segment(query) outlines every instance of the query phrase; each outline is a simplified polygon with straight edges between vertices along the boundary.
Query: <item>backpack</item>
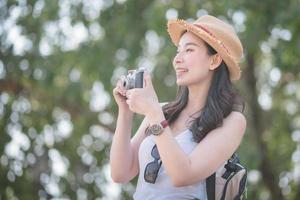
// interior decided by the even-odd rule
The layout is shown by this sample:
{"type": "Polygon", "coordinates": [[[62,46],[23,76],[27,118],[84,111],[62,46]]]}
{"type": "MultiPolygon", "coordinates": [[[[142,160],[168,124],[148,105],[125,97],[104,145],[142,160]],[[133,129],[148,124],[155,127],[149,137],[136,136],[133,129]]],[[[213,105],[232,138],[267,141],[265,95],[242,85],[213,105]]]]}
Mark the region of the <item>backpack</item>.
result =
{"type": "Polygon", "coordinates": [[[206,179],[206,188],[207,196],[208,200],[239,200],[243,199],[243,197],[247,198],[247,190],[246,186],[247,182],[247,169],[241,165],[239,158],[235,152],[223,167],[222,167],[216,172],[206,179]]]}

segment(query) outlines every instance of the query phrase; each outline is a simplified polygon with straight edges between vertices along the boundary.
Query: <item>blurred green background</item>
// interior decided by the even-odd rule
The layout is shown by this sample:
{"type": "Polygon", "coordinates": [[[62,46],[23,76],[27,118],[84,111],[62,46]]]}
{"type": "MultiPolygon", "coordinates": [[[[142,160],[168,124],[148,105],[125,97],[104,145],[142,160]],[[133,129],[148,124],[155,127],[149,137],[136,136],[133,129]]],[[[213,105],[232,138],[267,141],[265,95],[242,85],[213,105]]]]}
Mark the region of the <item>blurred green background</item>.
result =
{"type": "MultiPolygon", "coordinates": [[[[207,13],[217,16],[234,25],[244,46],[243,70],[242,79],[236,86],[247,102],[246,118],[248,122],[246,135],[239,149],[241,160],[249,168],[248,189],[248,199],[271,200],[284,199],[293,200],[300,199],[300,114],[299,110],[300,90],[299,76],[300,70],[300,0],[241,0],[233,1],[211,0],[158,0],[154,1],[128,0],[24,0],[15,1],[0,0],[0,199],[52,199],[131,199],[137,179],[126,185],[113,184],[110,178],[108,165],[110,145],[116,122],[117,107],[113,99],[112,92],[117,78],[131,69],[144,66],[151,71],[155,88],[161,102],[169,101],[175,97],[176,90],[175,75],[172,68],[172,60],[176,50],[167,34],[166,25],[168,19],[180,18],[192,21],[207,13]]],[[[136,130],[143,116],[137,116],[132,128],[136,130]]]]}

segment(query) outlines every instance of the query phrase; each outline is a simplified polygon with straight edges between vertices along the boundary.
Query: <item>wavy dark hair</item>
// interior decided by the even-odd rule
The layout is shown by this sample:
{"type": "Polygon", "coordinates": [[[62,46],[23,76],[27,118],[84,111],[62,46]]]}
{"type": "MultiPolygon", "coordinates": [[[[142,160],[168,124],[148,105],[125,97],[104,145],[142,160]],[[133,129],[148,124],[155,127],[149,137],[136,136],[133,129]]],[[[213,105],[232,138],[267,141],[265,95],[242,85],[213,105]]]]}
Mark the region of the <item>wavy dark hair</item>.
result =
{"type": "MultiPolygon", "coordinates": [[[[201,110],[199,110],[200,115],[194,118],[189,128],[192,132],[194,141],[198,143],[212,130],[222,126],[224,118],[225,118],[234,110],[244,112],[245,105],[244,101],[233,86],[231,81],[229,72],[226,64],[223,60],[219,67],[215,69],[212,80],[209,90],[205,105],[201,110]]],[[[188,100],[188,96],[189,92],[187,86],[179,86],[177,92],[175,100],[163,106],[163,110],[165,117],[168,121],[170,125],[177,119],[182,110],[186,107],[188,100]]],[[[215,55],[217,52],[210,45],[205,42],[207,49],[208,55],[215,55]]]]}

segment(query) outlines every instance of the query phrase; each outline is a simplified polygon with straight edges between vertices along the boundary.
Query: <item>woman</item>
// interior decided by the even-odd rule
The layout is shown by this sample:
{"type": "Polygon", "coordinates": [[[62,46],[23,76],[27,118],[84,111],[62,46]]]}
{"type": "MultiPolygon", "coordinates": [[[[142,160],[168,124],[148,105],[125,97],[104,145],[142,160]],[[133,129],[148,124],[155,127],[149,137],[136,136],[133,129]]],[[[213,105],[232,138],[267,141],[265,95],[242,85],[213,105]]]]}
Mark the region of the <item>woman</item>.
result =
{"type": "Polygon", "coordinates": [[[113,92],[116,101],[119,107],[118,119],[111,149],[110,161],[112,178],[115,182],[124,183],[129,181],[139,174],[136,192],[134,196],[134,200],[152,200],[196,199],[207,200],[205,179],[219,169],[237,149],[243,137],[246,126],[245,116],[235,108],[243,105],[233,87],[230,80],[238,80],[240,76],[240,68],[238,63],[242,55],[242,46],[236,34],[230,25],[212,16],[207,15],[201,17],[192,24],[182,20],[169,20],[168,25],[168,31],[174,44],[178,47],[178,52],[173,61],[173,65],[176,72],[177,84],[179,88],[177,96],[175,100],[162,107],[160,105],[149,74],[145,74],[144,83],[144,88],[125,90],[119,81],[113,92]],[[146,115],[137,132],[130,141],[133,112],[146,115]]]}

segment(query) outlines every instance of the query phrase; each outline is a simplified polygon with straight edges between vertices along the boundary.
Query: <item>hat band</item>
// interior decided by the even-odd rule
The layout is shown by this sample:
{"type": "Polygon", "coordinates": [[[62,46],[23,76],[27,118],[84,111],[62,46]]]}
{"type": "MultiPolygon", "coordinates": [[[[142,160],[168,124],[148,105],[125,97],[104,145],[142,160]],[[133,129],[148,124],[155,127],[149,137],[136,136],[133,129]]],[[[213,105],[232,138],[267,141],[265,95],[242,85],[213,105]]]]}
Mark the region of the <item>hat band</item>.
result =
{"type": "Polygon", "coordinates": [[[212,33],[206,28],[201,25],[197,24],[192,24],[195,26],[201,29],[207,33],[217,41],[217,43],[218,43],[225,49],[228,54],[229,56],[230,54],[230,53],[228,49],[223,43],[223,42],[216,38],[214,34],[212,33]]]}

